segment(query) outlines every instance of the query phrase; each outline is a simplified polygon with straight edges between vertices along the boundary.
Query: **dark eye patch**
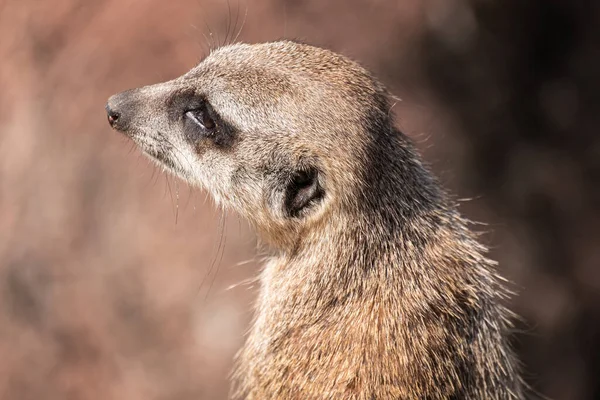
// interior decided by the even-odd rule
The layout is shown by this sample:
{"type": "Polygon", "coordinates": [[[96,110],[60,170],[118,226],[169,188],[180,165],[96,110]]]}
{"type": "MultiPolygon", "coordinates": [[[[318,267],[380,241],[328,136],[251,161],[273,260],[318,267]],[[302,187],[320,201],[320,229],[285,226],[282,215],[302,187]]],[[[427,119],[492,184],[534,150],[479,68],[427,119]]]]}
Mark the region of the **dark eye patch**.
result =
{"type": "Polygon", "coordinates": [[[227,148],[233,146],[235,135],[235,129],[224,120],[223,120],[204,95],[196,93],[193,89],[183,89],[172,94],[169,98],[167,103],[169,118],[173,124],[181,124],[181,128],[185,139],[195,146],[201,145],[202,142],[207,140],[221,148],[227,148]]]}
{"type": "Polygon", "coordinates": [[[166,104],[169,120],[173,123],[180,121],[187,110],[198,108],[205,102],[205,97],[197,94],[195,90],[187,88],[189,89],[183,89],[177,90],[170,94],[166,101],[166,104]]]}

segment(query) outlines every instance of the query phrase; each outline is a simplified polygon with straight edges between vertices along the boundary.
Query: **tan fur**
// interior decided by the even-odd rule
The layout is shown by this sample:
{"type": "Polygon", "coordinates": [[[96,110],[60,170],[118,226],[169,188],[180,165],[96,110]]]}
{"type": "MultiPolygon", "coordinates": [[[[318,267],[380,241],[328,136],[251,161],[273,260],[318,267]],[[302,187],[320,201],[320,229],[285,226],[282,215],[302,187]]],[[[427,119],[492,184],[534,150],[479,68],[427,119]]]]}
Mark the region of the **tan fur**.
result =
{"type": "Polygon", "coordinates": [[[223,205],[234,209],[252,223],[273,251],[261,274],[262,287],[256,307],[255,320],[246,343],[237,358],[232,398],[256,399],[523,399],[521,384],[507,339],[510,313],[500,304],[505,292],[495,274],[492,262],[485,258],[486,249],[478,243],[429,171],[423,166],[407,138],[394,127],[386,89],[358,64],[330,51],[298,43],[286,41],[253,45],[233,45],[218,49],[187,74],[172,81],[112,96],[107,106],[115,127],[130,136],[143,150],[190,183],[204,187],[223,205]],[[215,111],[217,129],[210,131],[191,124],[184,113],[204,101],[215,111]],[[314,189],[306,206],[295,209],[285,199],[301,200],[299,189],[308,185],[314,189]],[[307,170],[310,178],[297,178],[307,170]]]}

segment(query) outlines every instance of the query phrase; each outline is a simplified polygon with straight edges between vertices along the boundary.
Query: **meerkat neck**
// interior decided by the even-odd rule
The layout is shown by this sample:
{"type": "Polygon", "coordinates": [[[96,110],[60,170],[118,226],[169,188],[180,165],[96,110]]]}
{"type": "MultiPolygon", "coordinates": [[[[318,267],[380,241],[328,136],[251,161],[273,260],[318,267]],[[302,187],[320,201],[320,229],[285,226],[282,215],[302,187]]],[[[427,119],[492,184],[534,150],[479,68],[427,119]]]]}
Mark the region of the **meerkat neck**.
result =
{"type": "MultiPolygon", "coordinates": [[[[237,395],[250,399],[271,398],[275,392],[282,398],[330,398],[334,399],[393,398],[411,399],[428,398],[466,398],[521,399],[521,385],[505,335],[509,314],[498,302],[505,292],[496,281],[491,262],[482,255],[486,250],[475,241],[456,211],[448,207],[432,181],[425,179],[421,185],[429,192],[418,207],[404,207],[402,198],[393,193],[394,184],[402,185],[402,180],[374,183],[387,189],[376,188],[381,196],[370,200],[362,209],[353,205],[354,214],[335,216],[325,230],[308,235],[296,252],[276,257],[264,269],[255,323],[248,340],[238,359],[237,395]]],[[[419,165],[413,176],[405,175],[405,179],[419,179],[419,165]]]]}

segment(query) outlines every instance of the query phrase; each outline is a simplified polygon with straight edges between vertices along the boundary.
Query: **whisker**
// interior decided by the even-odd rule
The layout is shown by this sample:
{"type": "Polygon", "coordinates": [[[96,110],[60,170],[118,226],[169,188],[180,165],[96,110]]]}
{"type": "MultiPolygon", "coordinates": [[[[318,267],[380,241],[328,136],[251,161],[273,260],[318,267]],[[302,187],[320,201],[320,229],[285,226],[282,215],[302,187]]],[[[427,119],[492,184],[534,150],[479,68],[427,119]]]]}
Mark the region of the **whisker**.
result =
{"type": "Polygon", "coordinates": [[[155,176],[154,183],[153,181],[153,186],[156,186],[161,175],[159,170],[158,173],[154,173],[158,170],[157,169],[155,165],[152,166],[154,166],[153,170],[154,168],[153,176],[155,176]]]}
{"type": "Polygon", "coordinates": [[[243,29],[245,24],[248,12],[248,5],[246,2],[246,8],[244,18],[243,20],[240,28],[232,43],[237,43],[238,38],[242,32],[243,29]]]}
{"type": "Polygon", "coordinates": [[[225,45],[229,44],[227,42],[230,32],[231,24],[231,11],[230,2],[231,1],[227,0],[228,14],[226,30],[226,32],[224,40],[224,45],[225,45]]]}
{"type": "Polygon", "coordinates": [[[173,196],[169,180],[169,177],[165,171],[166,188],[167,187],[169,192],[172,205],[172,211],[174,215],[175,219],[175,224],[177,224],[178,208],[178,196],[177,199],[177,204],[174,204],[173,200],[173,196]]]}
{"type": "Polygon", "coordinates": [[[175,224],[179,223],[178,222],[179,206],[179,180],[178,180],[174,183],[176,184],[175,188],[176,194],[176,207],[175,220],[175,224]]]}
{"type": "Polygon", "coordinates": [[[287,2],[285,1],[283,1],[283,9],[284,19],[283,34],[283,38],[286,38],[287,22],[287,2]]]}
{"type": "Polygon", "coordinates": [[[245,279],[237,283],[232,284],[224,289],[227,291],[237,288],[241,286],[245,286],[248,288],[253,288],[255,283],[259,282],[260,280],[260,276],[256,276],[246,279],[245,279]]]}
{"type": "Polygon", "coordinates": [[[226,243],[226,221],[227,215],[226,211],[222,210],[222,221],[221,237],[220,241],[222,241],[222,245],[220,247],[220,253],[218,256],[218,260],[216,263],[216,269],[214,273],[209,287],[205,296],[205,302],[213,286],[217,276],[219,272],[223,257],[226,243]]]}
{"type": "MultiPolygon", "coordinates": [[[[195,39],[195,41],[196,45],[200,47],[202,55],[201,56],[199,61],[200,61],[205,58],[206,58],[207,53],[204,45],[202,45],[200,40],[199,39],[195,39]]],[[[211,50],[206,37],[203,32],[198,29],[194,24],[190,24],[190,25],[195,31],[200,33],[204,38],[207,43],[206,42],[206,47],[208,47],[208,53],[210,53],[210,49],[211,50]]]]}
{"type": "MultiPolygon", "coordinates": [[[[232,40],[233,38],[233,34],[236,32],[238,24],[240,10],[239,6],[240,4],[240,0],[237,0],[236,12],[235,21],[234,25],[232,29],[232,40]]],[[[229,44],[233,44],[233,40],[232,42],[231,40],[229,44]]]]}
{"type": "MultiPolygon", "coordinates": [[[[222,250],[224,246],[223,243],[225,224],[223,213],[221,213],[220,216],[218,228],[219,239],[217,245],[216,252],[215,252],[208,270],[205,274],[198,291],[200,293],[205,283],[209,279],[211,279],[210,287],[209,286],[205,295],[205,302],[208,297],[211,288],[214,282],[214,277],[210,278],[213,273],[213,270],[222,253],[222,250]]],[[[215,274],[216,275],[218,271],[218,265],[215,274]]]]}
{"type": "Polygon", "coordinates": [[[193,189],[189,184],[187,185],[186,185],[188,189],[188,194],[186,203],[184,207],[187,211],[187,207],[188,207],[192,197],[193,193],[193,189]]]}
{"type": "Polygon", "coordinates": [[[191,172],[193,169],[193,165],[192,163],[179,148],[172,143],[167,136],[167,135],[160,131],[156,131],[160,138],[162,140],[169,146],[169,150],[175,151],[172,154],[176,161],[181,172],[185,172],[185,168],[183,168],[183,165],[179,156],[186,162],[191,172]]]}
{"type": "Polygon", "coordinates": [[[206,20],[204,18],[204,23],[209,33],[210,41],[212,45],[210,46],[211,50],[211,52],[215,50],[217,48],[215,44],[214,38],[215,38],[211,29],[210,28],[210,27],[206,20]]]}

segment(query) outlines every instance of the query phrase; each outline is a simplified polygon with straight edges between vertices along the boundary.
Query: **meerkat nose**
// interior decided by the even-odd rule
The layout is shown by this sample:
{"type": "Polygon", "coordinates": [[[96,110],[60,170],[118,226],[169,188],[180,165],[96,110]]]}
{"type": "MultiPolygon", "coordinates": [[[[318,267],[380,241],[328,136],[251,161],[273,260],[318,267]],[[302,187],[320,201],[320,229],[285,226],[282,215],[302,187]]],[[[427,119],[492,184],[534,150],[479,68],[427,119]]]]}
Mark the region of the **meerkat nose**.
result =
{"type": "Polygon", "coordinates": [[[109,98],[105,107],[109,123],[112,128],[125,133],[128,130],[132,117],[135,113],[135,96],[132,95],[136,93],[134,90],[130,90],[112,96],[109,98]]]}
{"type": "Polygon", "coordinates": [[[120,113],[116,111],[111,108],[109,103],[107,103],[105,108],[107,112],[108,120],[109,123],[111,127],[115,127],[114,126],[117,122],[120,116],[120,113]]]}

